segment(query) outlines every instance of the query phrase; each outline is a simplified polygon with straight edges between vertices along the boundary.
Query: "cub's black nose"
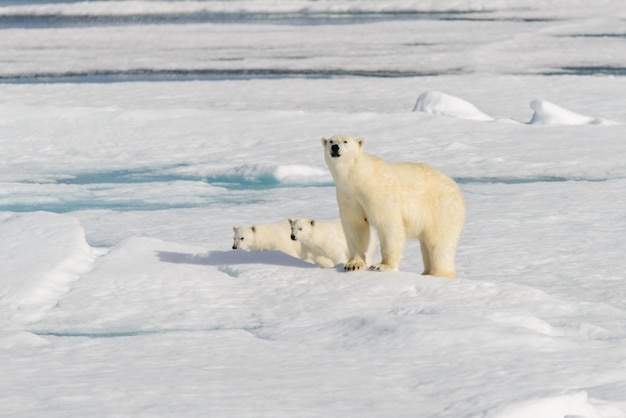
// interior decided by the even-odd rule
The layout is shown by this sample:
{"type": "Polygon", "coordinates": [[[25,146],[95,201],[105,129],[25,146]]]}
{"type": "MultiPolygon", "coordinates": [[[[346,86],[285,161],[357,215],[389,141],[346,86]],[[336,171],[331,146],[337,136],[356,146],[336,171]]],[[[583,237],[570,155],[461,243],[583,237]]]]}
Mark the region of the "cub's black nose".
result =
{"type": "Polygon", "coordinates": [[[293,240],[296,241],[296,237],[293,233],[291,236],[292,241],[293,240]]]}
{"type": "Polygon", "coordinates": [[[233,245],[232,248],[233,250],[237,249],[237,246],[233,245]]]}

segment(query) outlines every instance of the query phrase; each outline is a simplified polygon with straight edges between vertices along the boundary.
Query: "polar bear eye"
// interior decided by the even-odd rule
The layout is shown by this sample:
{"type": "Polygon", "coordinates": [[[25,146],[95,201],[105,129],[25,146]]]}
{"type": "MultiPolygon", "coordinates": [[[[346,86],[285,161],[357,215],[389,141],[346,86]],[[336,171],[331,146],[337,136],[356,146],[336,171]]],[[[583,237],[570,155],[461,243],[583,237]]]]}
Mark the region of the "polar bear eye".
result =
{"type": "Polygon", "coordinates": [[[244,239],[244,237],[242,237],[239,239],[243,241],[244,239]]]}
{"type": "Polygon", "coordinates": [[[343,143],[346,144],[349,142],[346,140],[344,140],[343,143]]]}

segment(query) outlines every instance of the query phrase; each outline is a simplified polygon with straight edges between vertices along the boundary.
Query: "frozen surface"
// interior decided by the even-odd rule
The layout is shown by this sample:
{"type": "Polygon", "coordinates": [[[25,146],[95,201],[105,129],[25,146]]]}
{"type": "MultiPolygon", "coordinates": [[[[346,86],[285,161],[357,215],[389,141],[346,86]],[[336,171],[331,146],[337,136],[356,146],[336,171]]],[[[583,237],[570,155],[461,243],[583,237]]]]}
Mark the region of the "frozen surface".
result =
{"type": "Polygon", "coordinates": [[[626,417],[626,163],[625,9],[621,1],[573,2],[447,1],[427,2],[307,1],[271,2],[262,0],[213,2],[4,2],[0,10],[0,375],[0,414],[15,417],[119,416],[340,417],[626,417]],[[320,138],[339,133],[367,138],[367,151],[390,160],[424,161],[455,177],[463,190],[469,213],[458,251],[456,280],[423,276],[418,242],[409,242],[399,273],[354,272],[320,268],[277,252],[253,253],[231,250],[233,225],[278,221],[290,217],[337,218],[333,183],[323,160],[320,138]]]}

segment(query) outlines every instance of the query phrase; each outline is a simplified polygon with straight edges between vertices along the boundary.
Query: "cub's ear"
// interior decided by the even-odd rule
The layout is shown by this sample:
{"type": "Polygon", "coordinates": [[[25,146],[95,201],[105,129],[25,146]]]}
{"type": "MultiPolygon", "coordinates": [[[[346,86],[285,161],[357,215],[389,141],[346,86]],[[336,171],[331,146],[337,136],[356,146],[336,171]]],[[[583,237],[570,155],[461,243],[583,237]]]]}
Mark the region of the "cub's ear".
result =
{"type": "Polygon", "coordinates": [[[236,233],[238,228],[235,226],[233,226],[233,232],[235,232],[236,233]]]}
{"type": "Polygon", "coordinates": [[[288,221],[291,226],[293,226],[294,222],[294,220],[290,218],[289,217],[288,221]]]}
{"type": "Polygon", "coordinates": [[[253,224],[253,226],[251,226],[251,229],[253,233],[256,233],[256,228],[253,224]]]}
{"type": "Polygon", "coordinates": [[[365,144],[365,139],[358,139],[357,141],[359,145],[360,148],[363,148],[365,144]]]}
{"type": "Polygon", "coordinates": [[[315,224],[315,220],[311,219],[313,220],[310,220],[311,227],[312,226],[316,225],[315,224]]]}
{"type": "Polygon", "coordinates": [[[325,147],[328,141],[328,139],[324,138],[323,139],[322,137],[321,142],[323,146],[324,147],[325,147]]]}

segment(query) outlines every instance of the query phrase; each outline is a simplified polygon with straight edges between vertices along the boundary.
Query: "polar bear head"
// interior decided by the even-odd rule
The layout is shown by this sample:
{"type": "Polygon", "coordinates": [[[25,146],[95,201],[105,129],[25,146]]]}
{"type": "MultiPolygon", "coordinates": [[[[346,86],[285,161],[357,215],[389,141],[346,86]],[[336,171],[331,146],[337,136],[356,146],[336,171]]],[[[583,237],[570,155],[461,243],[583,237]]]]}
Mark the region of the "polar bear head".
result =
{"type": "Polygon", "coordinates": [[[365,141],[364,139],[356,139],[346,135],[336,135],[328,139],[322,137],[322,142],[325,152],[325,160],[329,166],[338,164],[341,162],[354,162],[362,152],[364,147],[365,141]]]}
{"type": "Polygon", "coordinates": [[[254,246],[256,238],[256,226],[240,226],[238,227],[233,227],[234,235],[232,249],[238,249],[247,250],[254,246]]]}
{"type": "Polygon", "coordinates": [[[315,225],[316,221],[312,219],[301,218],[299,219],[288,219],[291,226],[291,239],[295,241],[301,240],[310,236],[312,229],[315,225]]]}

